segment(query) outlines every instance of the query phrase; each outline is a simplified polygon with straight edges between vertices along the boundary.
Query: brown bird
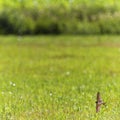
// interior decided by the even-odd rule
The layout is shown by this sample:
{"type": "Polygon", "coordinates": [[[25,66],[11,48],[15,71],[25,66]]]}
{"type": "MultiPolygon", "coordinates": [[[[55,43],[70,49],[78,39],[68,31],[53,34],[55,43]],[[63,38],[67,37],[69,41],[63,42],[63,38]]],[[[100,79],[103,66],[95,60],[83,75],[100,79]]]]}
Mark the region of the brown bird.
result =
{"type": "Polygon", "coordinates": [[[105,105],[105,104],[102,100],[100,96],[100,93],[98,91],[97,95],[96,108],[96,112],[99,112],[100,110],[101,105],[105,105]]]}

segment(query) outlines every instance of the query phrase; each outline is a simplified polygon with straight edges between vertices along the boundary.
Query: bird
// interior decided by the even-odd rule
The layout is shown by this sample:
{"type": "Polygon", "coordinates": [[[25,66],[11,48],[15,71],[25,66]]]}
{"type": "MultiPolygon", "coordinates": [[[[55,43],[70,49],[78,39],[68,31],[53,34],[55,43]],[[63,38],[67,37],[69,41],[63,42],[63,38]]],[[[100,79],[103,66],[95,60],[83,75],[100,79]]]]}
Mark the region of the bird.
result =
{"type": "Polygon", "coordinates": [[[96,108],[96,110],[97,114],[100,110],[101,105],[105,105],[105,104],[102,100],[100,96],[100,92],[98,92],[97,95],[96,108]]]}

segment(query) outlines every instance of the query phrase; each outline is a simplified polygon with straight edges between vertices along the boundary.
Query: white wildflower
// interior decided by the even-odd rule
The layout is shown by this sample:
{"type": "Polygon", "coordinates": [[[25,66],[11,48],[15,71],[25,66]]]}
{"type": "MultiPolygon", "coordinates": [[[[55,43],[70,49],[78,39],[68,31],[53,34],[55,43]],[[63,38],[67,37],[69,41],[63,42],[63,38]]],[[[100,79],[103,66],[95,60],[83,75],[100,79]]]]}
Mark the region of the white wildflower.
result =
{"type": "Polygon", "coordinates": [[[50,96],[52,96],[52,93],[50,93],[50,96]]]}
{"type": "Polygon", "coordinates": [[[16,84],[10,81],[10,85],[14,87],[16,86],[16,84]]]}
{"type": "Polygon", "coordinates": [[[4,95],[4,92],[2,90],[1,94],[4,95]]]}
{"type": "Polygon", "coordinates": [[[13,84],[14,88],[16,85],[14,82],[13,84]]]}
{"type": "Polygon", "coordinates": [[[67,70],[66,75],[69,76],[70,74],[69,70],[68,72],[67,70]]]}
{"type": "Polygon", "coordinates": [[[9,94],[12,95],[12,92],[10,91],[9,90],[9,94]]]}

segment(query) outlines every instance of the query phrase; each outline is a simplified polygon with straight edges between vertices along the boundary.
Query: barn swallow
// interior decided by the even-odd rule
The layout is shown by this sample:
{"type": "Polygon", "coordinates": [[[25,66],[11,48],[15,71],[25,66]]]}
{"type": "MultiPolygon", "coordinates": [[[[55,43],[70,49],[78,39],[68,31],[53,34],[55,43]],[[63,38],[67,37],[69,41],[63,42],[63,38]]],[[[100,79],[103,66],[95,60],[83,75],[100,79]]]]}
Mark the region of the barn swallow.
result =
{"type": "Polygon", "coordinates": [[[100,110],[101,105],[105,105],[105,104],[102,100],[100,96],[100,93],[98,91],[97,95],[96,108],[96,112],[99,112],[100,110]]]}

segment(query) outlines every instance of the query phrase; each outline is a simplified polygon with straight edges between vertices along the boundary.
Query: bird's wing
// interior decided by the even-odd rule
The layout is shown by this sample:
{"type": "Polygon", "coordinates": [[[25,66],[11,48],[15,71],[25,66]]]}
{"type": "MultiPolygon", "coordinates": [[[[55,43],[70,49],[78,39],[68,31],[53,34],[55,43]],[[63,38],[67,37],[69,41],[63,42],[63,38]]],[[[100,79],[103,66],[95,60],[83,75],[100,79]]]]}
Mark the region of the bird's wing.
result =
{"type": "Polygon", "coordinates": [[[98,91],[97,96],[97,102],[102,102],[102,100],[100,96],[100,93],[98,91]]]}

